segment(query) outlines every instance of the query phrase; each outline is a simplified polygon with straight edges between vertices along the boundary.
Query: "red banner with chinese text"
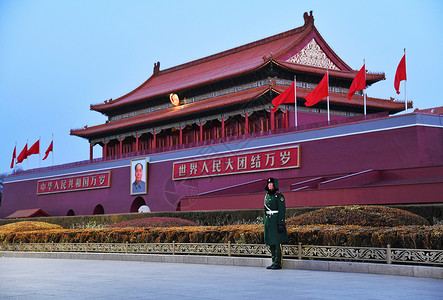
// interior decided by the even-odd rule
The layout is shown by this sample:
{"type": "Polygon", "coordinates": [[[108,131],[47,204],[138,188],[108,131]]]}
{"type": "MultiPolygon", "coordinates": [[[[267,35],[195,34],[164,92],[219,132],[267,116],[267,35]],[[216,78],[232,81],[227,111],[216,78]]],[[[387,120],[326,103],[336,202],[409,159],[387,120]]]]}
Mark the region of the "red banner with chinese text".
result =
{"type": "Polygon", "coordinates": [[[300,145],[297,146],[257,152],[251,152],[235,155],[231,155],[212,157],[204,159],[180,162],[173,163],[173,180],[191,179],[196,178],[212,176],[231,175],[252,172],[259,172],[292,168],[298,168],[300,164],[300,145]]]}
{"type": "Polygon", "coordinates": [[[106,188],[110,188],[110,183],[111,171],[100,173],[82,175],[78,176],[68,177],[63,177],[54,179],[42,180],[38,181],[37,186],[37,195],[56,193],[69,192],[92,189],[106,188]]]}

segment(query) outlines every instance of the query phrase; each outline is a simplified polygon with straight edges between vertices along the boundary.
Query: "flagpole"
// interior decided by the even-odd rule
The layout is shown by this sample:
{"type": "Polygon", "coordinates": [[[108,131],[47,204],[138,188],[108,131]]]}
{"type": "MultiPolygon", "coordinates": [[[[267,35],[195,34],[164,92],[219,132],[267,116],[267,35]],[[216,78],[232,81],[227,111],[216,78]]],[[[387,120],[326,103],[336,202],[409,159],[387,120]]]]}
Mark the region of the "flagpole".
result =
{"type": "Polygon", "coordinates": [[[328,91],[327,102],[327,106],[328,122],[328,126],[330,122],[330,117],[329,102],[329,79],[328,68],[327,70],[327,79],[328,87],[327,85],[328,91]]]}
{"type": "Polygon", "coordinates": [[[294,74],[294,91],[295,107],[295,113],[294,117],[295,123],[295,128],[296,130],[298,125],[297,114],[297,101],[296,84],[296,77],[294,74]]]}
{"type": "MultiPolygon", "coordinates": [[[[29,162],[28,155],[26,154],[27,168],[28,171],[29,169],[29,162]]],[[[28,144],[28,139],[26,144],[27,146],[28,144]]],[[[27,149],[28,151],[28,148],[27,149]]]]}
{"type": "MultiPolygon", "coordinates": [[[[17,164],[17,159],[15,156],[14,161],[14,174],[17,170],[16,168],[17,164]]],[[[15,144],[15,148],[16,150],[17,143],[16,141],[15,144]]]]}
{"type": "Polygon", "coordinates": [[[367,107],[366,99],[367,101],[366,96],[367,98],[366,91],[366,72],[365,59],[363,60],[365,69],[364,72],[364,84],[365,88],[363,89],[364,101],[364,116],[366,117],[367,112],[367,108],[366,105],[367,107]]]}
{"type": "MultiPolygon", "coordinates": [[[[51,159],[52,157],[52,167],[54,164],[54,156],[53,152],[54,154],[54,149],[52,149],[51,153],[52,151],[51,159]]],[[[54,139],[54,135],[52,132],[52,145],[53,147],[51,148],[54,148],[53,143],[54,139]]]]}
{"type": "MultiPolygon", "coordinates": [[[[404,87],[405,93],[405,115],[407,112],[407,102],[406,91],[406,87],[407,79],[405,79],[404,87]]],[[[404,55],[406,55],[406,50],[404,47],[404,55]]],[[[405,67],[406,65],[406,57],[405,59],[405,67]]]]}
{"type": "Polygon", "coordinates": [[[41,136],[39,136],[39,168],[41,168],[41,157],[40,144],[41,136]]]}

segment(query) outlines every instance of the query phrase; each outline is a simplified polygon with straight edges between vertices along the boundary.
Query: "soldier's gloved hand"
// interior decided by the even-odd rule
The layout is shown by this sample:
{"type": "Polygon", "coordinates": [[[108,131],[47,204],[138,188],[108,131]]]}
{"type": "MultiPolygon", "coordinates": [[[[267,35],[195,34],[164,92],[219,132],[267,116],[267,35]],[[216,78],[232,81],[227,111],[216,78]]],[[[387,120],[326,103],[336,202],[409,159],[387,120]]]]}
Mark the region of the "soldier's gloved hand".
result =
{"type": "Polygon", "coordinates": [[[278,232],[281,233],[285,231],[285,226],[281,224],[278,224],[278,232]]]}

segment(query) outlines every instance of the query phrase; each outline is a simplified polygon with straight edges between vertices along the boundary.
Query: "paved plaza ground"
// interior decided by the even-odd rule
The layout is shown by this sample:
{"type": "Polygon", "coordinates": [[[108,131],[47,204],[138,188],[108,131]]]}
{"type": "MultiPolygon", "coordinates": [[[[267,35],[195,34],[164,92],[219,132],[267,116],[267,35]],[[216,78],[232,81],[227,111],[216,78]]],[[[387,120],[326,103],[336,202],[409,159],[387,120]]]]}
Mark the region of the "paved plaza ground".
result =
{"type": "Polygon", "coordinates": [[[262,267],[257,267],[178,263],[82,259],[64,259],[9,257],[0,257],[0,299],[443,299],[443,280],[437,279],[373,274],[289,269],[275,270],[267,270],[262,267]]]}

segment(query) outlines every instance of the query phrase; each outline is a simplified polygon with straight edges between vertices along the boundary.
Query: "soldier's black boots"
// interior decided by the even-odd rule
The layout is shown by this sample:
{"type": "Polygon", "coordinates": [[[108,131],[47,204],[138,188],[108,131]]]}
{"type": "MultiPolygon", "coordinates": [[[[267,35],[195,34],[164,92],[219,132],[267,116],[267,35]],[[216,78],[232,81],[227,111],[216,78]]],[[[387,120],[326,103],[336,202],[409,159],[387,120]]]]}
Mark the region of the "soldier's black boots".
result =
{"type": "Polygon", "coordinates": [[[281,266],[277,265],[273,265],[275,264],[271,265],[265,268],[268,269],[277,270],[283,268],[281,266]]]}

